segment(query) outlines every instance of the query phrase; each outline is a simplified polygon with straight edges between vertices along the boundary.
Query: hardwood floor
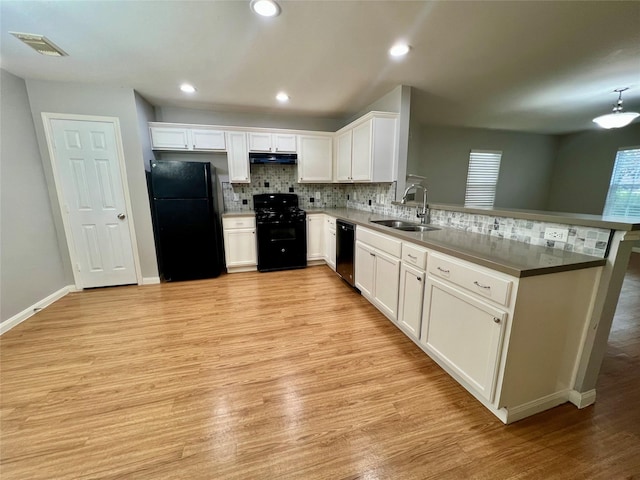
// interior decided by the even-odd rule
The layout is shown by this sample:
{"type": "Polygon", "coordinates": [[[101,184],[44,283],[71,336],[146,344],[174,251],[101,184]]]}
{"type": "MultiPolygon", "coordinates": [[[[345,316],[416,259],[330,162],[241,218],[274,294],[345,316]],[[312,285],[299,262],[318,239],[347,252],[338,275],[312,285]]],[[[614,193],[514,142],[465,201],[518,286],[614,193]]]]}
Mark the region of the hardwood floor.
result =
{"type": "Polygon", "coordinates": [[[506,427],[434,363],[361,296],[355,294],[325,266],[282,272],[226,275],[217,279],[149,286],[100,289],[68,295],[1,337],[0,478],[9,479],[453,479],[628,479],[640,477],[640,255],[634,254],[614,323],[594,406],[579,411],[569,403],[506,427]]]}

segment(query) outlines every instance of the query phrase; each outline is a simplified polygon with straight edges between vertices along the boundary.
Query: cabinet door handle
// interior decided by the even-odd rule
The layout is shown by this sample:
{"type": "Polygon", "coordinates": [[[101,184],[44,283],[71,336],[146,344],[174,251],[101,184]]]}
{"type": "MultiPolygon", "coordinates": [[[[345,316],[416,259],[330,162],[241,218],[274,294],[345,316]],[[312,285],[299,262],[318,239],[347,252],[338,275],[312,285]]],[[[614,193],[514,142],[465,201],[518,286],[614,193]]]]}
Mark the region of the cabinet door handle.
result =
{"type": "Polygon", "coordinates": [[[499,324],[501,321],[501,319],[497,317],[494,317],[493,319],[494,323],[499,324]]]}
{"type": "Polygon", "coordinates": [[[421,277],[417,277],[417,279],[420,283],[422,280],[422,278],[421,277]]]}
{"type": "Polygon", "coordinates": [[[375,257],[375,254],[370,252],[370,255],[375,257]]]}
{"type": "Polygon", "coordinates": [[[478,287],[484,289],[490,290],[491,288],[491,286],[481,284],[477,281],[472,282],[478,287]]]}
{"type": "Polygon", "coordinates": [[[450,270],[444,269],[438,266],[437,269],[438,270],[443,273],[449,274],[450,272],[450,270]]]}

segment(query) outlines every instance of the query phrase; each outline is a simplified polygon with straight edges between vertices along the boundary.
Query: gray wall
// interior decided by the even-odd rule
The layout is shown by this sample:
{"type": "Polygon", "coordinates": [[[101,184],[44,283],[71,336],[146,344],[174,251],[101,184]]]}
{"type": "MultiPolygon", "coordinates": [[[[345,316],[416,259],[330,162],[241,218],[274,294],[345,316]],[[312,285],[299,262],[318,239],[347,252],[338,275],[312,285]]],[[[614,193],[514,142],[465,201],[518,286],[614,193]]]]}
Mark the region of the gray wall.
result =
{"type": "Polygon", "coordinates": [[[65,277],[61,256],[54,225],[51,206],[29,105],[26,86],[24,80],[0,69],[0,145],[0,300],[0,322],[8,319],[70,283],[65,277]]]}
{"type": "Polygon", "coordinates": [[[143,277],[158,277],[158,271],[144,167],[143,150],[139,128],[135,97],[132,89],[75,83],[65,83],[35,80],[27,80],[26,82],[32,114],[46,178],[49,186],[55,221],[59,233],[58,240],[62,248],[65,267],[69,279],[69,283],[73,283],[69,256],[54,186],[49,155],[40,112],[117,117],[120,123],[122,137],[129,191],[132,205],[133,217],[142,272],[143,277]]]}
{"type": "Polygon", "coordinates": [[[148,123],[155,121],[155,112],[154,108],[146,99],[136,92],[134,92],[138,123],[139,134],[142,147],[142,152],[145,169],[146,171],[150,171],[150,161],[154,159],[154,153],[152,149],[148,123]]]}
{"type": "Polygon", "coordinates": [[[433,203],[444,203],[463,204],[464,200],[470,149],[499,150],[503,152],[495,202],[495,207],[503,207],[527,209],[546,209],[549,188],[557,144],[557,140],[554,136],[505,131],[469,128],[440,127],[414,124],[411,128],[411,145],[416,145],[411,154],[407,172],[427,176],[427,183],[429,187],[429,201],[433,203]]]}
{"type": "Polygon", "coordinates": [[[240,112],[220,112],[209,110],[192,109],[177,107],[164,106],[156,108],[156,121],[161,122],[230,126],[292,129],[318,131],[337,131],[344,123],[339,119],[317,118],[288,115],[281,110],[268,114],[246,113],[240,112]]]}
{"type": "Polygon", "coordinates": [[[617,151],[619,147],[640,146],[640,123],[636,123],[623,128],[611,130],[590,130],[560,137],[557,157],[554,167],[547,209],[549,210],[602,215],[617,151]]]}

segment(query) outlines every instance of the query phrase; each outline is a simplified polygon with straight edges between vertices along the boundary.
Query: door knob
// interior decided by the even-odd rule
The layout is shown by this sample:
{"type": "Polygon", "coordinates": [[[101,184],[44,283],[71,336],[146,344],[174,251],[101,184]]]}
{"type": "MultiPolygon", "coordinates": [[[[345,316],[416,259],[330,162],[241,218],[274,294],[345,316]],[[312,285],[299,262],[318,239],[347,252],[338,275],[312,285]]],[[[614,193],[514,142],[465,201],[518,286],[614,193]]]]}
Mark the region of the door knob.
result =
{"type": "Polygon", "coordinates": [[[121,220],[125,219],[126,215],[123,213],[119,213],[117,216],[117,218],[121,220]]]}

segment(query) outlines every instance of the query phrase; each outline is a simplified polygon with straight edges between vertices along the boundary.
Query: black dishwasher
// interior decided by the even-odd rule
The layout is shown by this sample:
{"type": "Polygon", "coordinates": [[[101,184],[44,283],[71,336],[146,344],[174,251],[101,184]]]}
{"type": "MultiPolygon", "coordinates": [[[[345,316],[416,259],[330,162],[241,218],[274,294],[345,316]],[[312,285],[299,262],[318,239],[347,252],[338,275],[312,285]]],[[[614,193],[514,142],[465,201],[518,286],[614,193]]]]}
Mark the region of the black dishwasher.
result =
{"type": "Polygon", "coordinates": [[[337,220],[336,225],[337,225],[336,232],[337,236],[336,243],[336,272],[348,283],[352,286],[355,286],[354,263],[355,225],[341,220],[337,220]]]}

